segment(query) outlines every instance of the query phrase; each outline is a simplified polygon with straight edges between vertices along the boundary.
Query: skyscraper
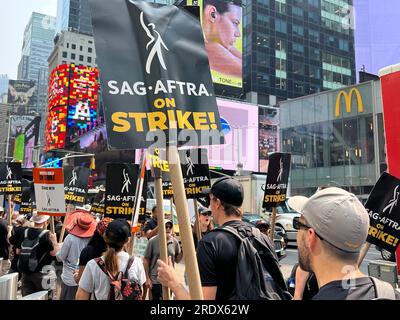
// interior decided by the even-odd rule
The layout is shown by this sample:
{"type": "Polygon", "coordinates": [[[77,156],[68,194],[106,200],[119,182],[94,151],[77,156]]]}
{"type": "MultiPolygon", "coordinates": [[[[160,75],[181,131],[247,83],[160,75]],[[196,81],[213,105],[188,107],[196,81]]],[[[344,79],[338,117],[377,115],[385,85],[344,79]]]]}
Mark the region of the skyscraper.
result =
{"type": "Polygon", "coordinates": [[[8,78],[7,74],[0,74],[0,103],[3,103],[3,96],[6,96],[8,92],[8,78]]]}
{"type": "Polygon", "coordinates": [[[54,46],[53,41],[55,33],[55,18],[53,17],[38,13],[33,12],[31,17],[25,29],[22,51],[22,57],[18,67],[18,80],[32,80],[36,82],[37,88],[37,102],[36,111],[41,115],[46,108],[47,104],[48,67],[48,63],[47,60],[54,46]]]}
{"type": "Polygon", "coordinates": [[[58,0],[57,17],[56,32],[59,33],[64,30],[65,31],[71,31],[84,34],[91,35],[93,34],[91,18],[90,9],[89,5],[88,0],[58,0]]]}
{"type": "Polygon", "coordinates": [[[356,76],[355,71],[354,32],[353,19],[351,7],[353,0],[247,0],[243,7],[244,21],[244,92],[249,97],[256,98],[258,103],[269,104],[269,95],[275,96],[280,100],[302,96],[330,89],[335,89],[355,83],[356,76]]]}

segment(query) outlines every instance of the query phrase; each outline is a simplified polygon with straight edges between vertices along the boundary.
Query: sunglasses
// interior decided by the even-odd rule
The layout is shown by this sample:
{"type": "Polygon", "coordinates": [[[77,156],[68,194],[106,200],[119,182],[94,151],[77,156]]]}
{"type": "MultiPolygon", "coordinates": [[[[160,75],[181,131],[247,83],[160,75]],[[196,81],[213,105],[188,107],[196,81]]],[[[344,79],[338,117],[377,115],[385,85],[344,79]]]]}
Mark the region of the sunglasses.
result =
{"type": "MultiPolygon", "coordinates": [[[[305,224],[299,221],[300,217],[294,217],[293,220],[293,227],[295,230],[306,229],[306,230],[312,228],[312,227],[305,224]]],[[[321,239],[319,240],[324,240],[321,236],[316,233],[314,229],[315,234],[321,239]]]]}
{"type": "Polygon", "coordinates": [[[172,229],[173,227],[169,225],[166,225],[166,229],[172,229]]]}
{"type": "Polygon", "coordinates": [[[213,214],[209,211],[204,211],[206,212],[202,212],[201,215],[204,216],[210,216],[213,214]]]}

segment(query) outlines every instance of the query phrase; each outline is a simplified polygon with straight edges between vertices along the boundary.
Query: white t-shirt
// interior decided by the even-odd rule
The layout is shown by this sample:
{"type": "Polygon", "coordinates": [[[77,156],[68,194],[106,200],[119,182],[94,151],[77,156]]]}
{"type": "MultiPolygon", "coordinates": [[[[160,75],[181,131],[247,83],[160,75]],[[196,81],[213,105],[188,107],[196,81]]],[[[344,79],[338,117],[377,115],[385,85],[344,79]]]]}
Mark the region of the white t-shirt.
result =
{"type": "MultiPolygon", "coordinates": [[[[94,293],[97,300],[107,300],[108,298],[110,287],[110,280],[108,276],[101,270],[94,259],[91,259],[87,264],[81,278],[79,283],[79,287],[89,293],[94,293]]],[[[128,273],[130,279],[136,281],[141,285],[145,284],[146,278],[142,260],[136,256],[128,273]]],[[[125,272],[128,262],[129,258],[129,254],[122,251],[117,254],[118,265],[120,271],[125,272]]],[[[104,260],[104,256],[100,257],[104,260]]]]}

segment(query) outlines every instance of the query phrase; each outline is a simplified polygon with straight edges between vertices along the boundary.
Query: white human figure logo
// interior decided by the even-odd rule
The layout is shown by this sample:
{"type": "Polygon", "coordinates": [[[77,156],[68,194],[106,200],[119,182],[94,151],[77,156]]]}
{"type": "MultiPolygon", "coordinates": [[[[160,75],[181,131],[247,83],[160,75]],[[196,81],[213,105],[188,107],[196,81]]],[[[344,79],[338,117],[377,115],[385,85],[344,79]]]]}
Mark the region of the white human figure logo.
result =
{"type": "Polygon", "coordinates": [[[191,159],[188,155],[185,155],[187,163],[187,170],[186,175],[189,176],[189,172],[190,172],[190,176],[191,175],[195,174],[193,172],[194,165],[191,159]]]}
{"type": "Polygon", "coordinates": [[[281,181],[283,172],[283,161],[281,157],[280,162],[280,167],[277,179],[277,182],[281,181]]]}
{"type": "Polygon", "coordinates": [[[51,205],[51,197],[50,196],[46,191],[45,195],[46,193],[47,202],[47,206],[50,207],[51,205]]]}
{"type": "Polygon", "coordinates": [[[121,193],[123,193],[125,189],[128,194],[129,192],[129,186],[131,183],[129,176],[129,174],[125,171],[127,170],[123,169],[123,176],[124,180],[122,190],[121,188],[121,193]]]}
{"type": "Polygon", "coordinates": [[[147,27],[145,23],[143,18],[144,14],[142,11],[140,15],[140,20],[141,24],[147,35],[150,39],[146,46],[146,50],[148,50],[150,45],[153,44],[153,46],[150,51],[147,59],[145,68],[147,74],[150,74],[150,70],[152,62],[156,54],[160,63],[164,70],[167,70],[164,59],[162,53],[162,47],[168,51],[169,50],[162,39],[158,31],[156,31],[154,23],[149,23],[147,27]],[[155,38],[148,27],[151,27],[153,32],[156,36],[155,38]]]}
{"type": "Polygon", "coordinates": [[[72,177],[69,183],[70,187],[72,185],[75,185],[77,180],[77,175],[75,169],[73,169],[72,173],[72,177]]]}
{"type": "Polygon", "coordinates": [[[12,171],[10,167],[8,165],[7,167],[7,171],[6,180],[11,180],[12,178],[12,171]]]}
{"type": "Polygon", "coordinates": [[[389,201],[389,203],[383,210],[383,212],[385,212],[389,209],[389,213],[390,215],[392,211],[395,206],[397,206],[398,199],[400,194],[400,192],[397,191],[399,187],[399,184],[394,190],[393,198],[389,201]]]}

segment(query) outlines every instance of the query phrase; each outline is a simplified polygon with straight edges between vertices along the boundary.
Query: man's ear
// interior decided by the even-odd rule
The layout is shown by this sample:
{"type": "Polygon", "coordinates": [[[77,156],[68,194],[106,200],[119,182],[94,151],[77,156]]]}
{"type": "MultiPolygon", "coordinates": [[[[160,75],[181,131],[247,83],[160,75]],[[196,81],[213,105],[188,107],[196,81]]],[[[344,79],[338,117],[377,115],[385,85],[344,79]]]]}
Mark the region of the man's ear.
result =
{"type": "Polygon", "coordinates": [[[317,243],[319,239],[314,229],[310,228],[307,231],[307,244],[310,250],[315,250],[316,248],[317,243]]]}

